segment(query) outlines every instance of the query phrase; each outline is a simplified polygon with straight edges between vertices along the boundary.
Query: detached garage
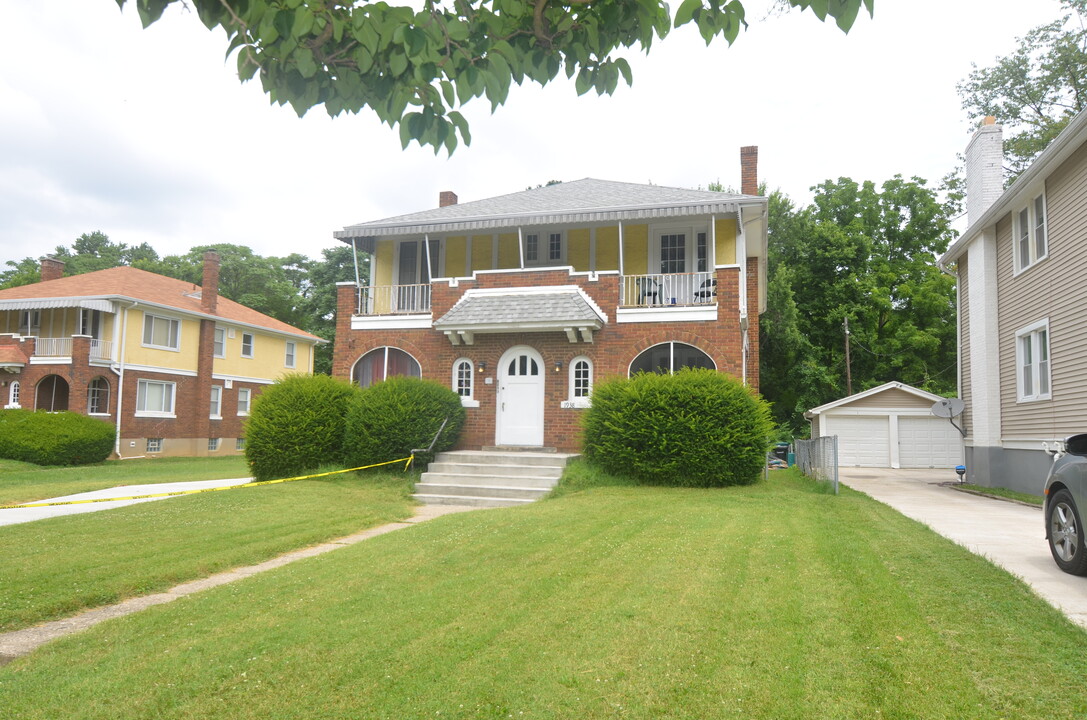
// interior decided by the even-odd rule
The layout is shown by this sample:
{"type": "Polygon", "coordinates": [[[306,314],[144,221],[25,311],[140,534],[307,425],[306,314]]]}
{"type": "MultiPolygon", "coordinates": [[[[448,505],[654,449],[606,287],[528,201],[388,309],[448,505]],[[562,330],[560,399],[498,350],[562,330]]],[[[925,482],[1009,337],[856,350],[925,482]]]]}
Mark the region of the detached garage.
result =
{"type": "Polygon", "coordinates": [[[948,420],[931,414],[931,408],[941,397],[899,382],[891,382],[810,410],[804,415],[811,423],[811,437],[837,435],[839,466],[910,468],[951,468],[963,462],[963,446],[961,434],[948,420]]]}

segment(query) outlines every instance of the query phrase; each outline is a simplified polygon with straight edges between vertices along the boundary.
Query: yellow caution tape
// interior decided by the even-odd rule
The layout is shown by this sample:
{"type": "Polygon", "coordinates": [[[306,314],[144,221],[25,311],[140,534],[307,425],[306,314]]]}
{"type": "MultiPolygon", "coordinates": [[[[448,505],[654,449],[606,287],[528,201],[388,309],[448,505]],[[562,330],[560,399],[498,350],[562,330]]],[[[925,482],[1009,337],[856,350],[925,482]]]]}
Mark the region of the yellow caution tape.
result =
{"type": "Polygon", "coordinates": [[[0,506],[0,510],[7,509],[32,508],[84,504],[118,501],[169,497],[226,490],[230,490],[316,478],[399,463],[405,463],[405,471],[411,467],[414,459],[414,453],[406,458],[354,468],[280,479],[253,482],[238,485],[190,490],[120,497],[33,503],[0,506]]]}

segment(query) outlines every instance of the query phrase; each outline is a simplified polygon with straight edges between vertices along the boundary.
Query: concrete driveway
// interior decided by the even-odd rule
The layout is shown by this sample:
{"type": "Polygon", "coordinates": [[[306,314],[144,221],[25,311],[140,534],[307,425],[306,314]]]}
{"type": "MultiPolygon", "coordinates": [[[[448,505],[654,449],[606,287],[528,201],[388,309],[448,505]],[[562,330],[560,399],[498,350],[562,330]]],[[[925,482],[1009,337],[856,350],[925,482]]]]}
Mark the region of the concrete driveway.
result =
{"type": "Polygon", "coordinates": [[[1046,539],[1041,509],[1010,502],[971,495],[940,484],[956,480],[953,470],[918,470],[871,468],[839,468],[840,482],[871,497],[928,526],[938,533],[997,564],[1026,582],[1043,598],[1065,613],[1074,622],[1087,629],[1087,577],[1070,576],[1058,569],[1051,556],[1046,539]]]}

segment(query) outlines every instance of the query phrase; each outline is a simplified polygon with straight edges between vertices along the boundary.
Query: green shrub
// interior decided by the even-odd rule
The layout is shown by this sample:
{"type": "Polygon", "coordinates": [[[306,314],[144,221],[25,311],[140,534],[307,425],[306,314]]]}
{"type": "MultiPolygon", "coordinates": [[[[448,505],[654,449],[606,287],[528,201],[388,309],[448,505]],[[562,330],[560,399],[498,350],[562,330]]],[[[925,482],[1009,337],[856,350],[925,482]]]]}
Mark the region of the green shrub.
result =
{"type": "Polygon", "coordinates": [[[594,388],[591,407],[584,418],[586,458],[610,473],[631,475],[645,482],[655,484],[708,487],[756,483],[763,469],[773,427],[767,403],[736,380],[712,370],[685,369],[673,375],[639,374],[632,378],[607,381],[594,388]]]}
{"type": "Polygon", "coordinates": [[[345,381],[322,375],[290,375],[265,388],[254,401],[245,429],[246,442],[245,455],[254,477],[259,480],[287,477],[306,473],[326,464],[340,464],[343,460],[344,419],[351,399],[361,392],[358,388],[345,381]]]}
{"type": "MultiPolygon", "coordinates": [[[[448,388],[434,381],[405,377],[393,377],[363,390],[353,401],[347,415],[345,442],[345,463],[350,467],[358,467],[407,457],[413,449],[428,447],[445,418],[449,420],[434,448],[435,453],[452,447],[459,437],[465,418],[465,412],[458,395],[448,388]]],[[[430,458],[417,456],[416,462],[419,467],[425,467],[430,458]]]]}
{"type": "Polygon", "coordinates": [[[25,409],[0,410],[0,458],[23,461],[40,465],[82,465],[101,462],[108,458],[114,449],[115,437],[115,427],[108,422],[71,412],[50,413],[25,409]]]}

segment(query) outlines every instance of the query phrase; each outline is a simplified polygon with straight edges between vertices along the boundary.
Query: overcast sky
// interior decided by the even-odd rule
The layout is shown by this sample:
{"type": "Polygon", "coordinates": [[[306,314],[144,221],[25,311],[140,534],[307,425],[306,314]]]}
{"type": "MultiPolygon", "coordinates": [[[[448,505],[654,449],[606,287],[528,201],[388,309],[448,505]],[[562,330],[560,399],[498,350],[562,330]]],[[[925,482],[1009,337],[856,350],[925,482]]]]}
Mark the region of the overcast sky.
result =
{"type": "Polygon", "coordinates": [[[765,19],[769,0],[749,0],[749,28],[730,49],[723,41],[707,49],[695,32],[676,31],[645,55],[629,53],[635,81],[611,97],[577,96],[570,82],[513,89],[507,104],[491,115],[485,99],[465,109],[474,141],[450,157],[413,145],[402,152],[397,131],[380,124],[371,113],[329,119],[321,107],[299,120],[291,109],[270,105],[258,82],[239,84],[221,31],[208,32],[193,14],[176,7],[145,32],[131,6],[121,13],[114,0],[6,0],[4,18],[9,31],[0,47],[0,262],[41,255],[97,229],[115,241],[135,246],[146,241],[162,255],[182,253],[196,245],[224,242],[251,246],[260,255],[304,254],[314,257],[336,244],[331,232],[355,223],[436,207],[440,190],[454,190],[463,202],[517,191],[549,181],[589,177],[684,187],[739,186],[739,146],[759,145],[759,178],[803,204],[810,201],[809,187],[839,175],[881,183],[896,174],[922,177],[934,185],[954,167],[972,129],[954,88],[975,63],[984,66],[1015,48],[1015,38],[1060,14],[1058,0],[877,0],[874,20],[862,15],[849,36],[803,12],[765,19]]]}

